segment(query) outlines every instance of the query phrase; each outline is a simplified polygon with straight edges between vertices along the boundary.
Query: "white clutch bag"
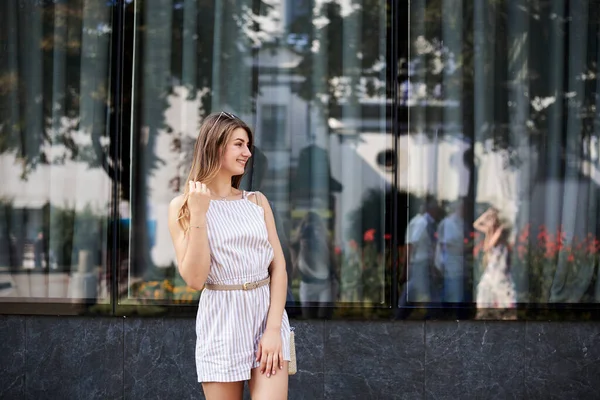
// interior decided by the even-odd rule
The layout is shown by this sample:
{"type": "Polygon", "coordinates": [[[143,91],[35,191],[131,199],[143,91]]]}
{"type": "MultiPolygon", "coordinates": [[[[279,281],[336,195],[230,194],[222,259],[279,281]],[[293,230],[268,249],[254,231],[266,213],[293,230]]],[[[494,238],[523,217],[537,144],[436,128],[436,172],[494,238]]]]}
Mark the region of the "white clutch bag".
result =
{"type": "Polygon", "coordinates": [[[296,353],[295,344],[294,329],[290,327],[290,361],[288,365],[288,371],[289,375],[293,375],[296,374],[297,370],[297,366],[296,353]]]}

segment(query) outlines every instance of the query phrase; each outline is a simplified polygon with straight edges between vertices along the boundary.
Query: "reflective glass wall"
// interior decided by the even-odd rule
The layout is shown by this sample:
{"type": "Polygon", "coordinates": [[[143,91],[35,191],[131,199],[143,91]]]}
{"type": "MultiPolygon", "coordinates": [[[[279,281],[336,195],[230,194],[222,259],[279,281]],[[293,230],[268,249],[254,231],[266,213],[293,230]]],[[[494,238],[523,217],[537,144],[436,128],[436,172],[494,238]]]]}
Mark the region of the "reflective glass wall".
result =
{"type": "Polygon", "coordinates": [[[435,1],[416,0],[410,4],[410,49],[401,72],[400,105],[410,110],[409,126],[400,139],[408,162],[399,165],[399,186],[422,199],[408,207],[411,223],[407,228],[408,272],[400,302],[401,308],[411,303],[433,306],[452,307],[465,302],[476,307],[478,317],[515,318],[517,308],[558,304],[586,304],[591,307],[600,300],[600,282],[598,278],[598,213],[599,89],[598,85],[600,2],[583,0],[491,1],[447,0],[435,1]]]}
{"type": "Polygon", "coordinates": [[[129,8],[135,22],[132,55],[131,143],[132,147],[130,196],[120,202],[121,221],[130,228],[130,252],[122,255],[128,267],[119,269],[128,292],[119,294],[119,304],[195,304],[201,293],[187,287],[177,272],[167,218],[169,201],[183,191],[200,123],[207,114],[222,110],[235,114],[248,123],[256,134],[252,163],[241,185],[247,190],[259,190],[267,196],[274,211],[288,270],[288,305],[311,306],[306,315],[329,315],[334,304],[375,307],[390,306],[389,289],[391,274],[390,236],[386,228],[386,200],[393,182],[393,171],[383,155],[393,144],[389,112],[387,21],[385,1],[313,2],[296,0],[231,2],[224,0],[196,1],[149,0],[136,2],[129,8]]]}
{"type": "Polygon", "coordinates": [[[266,193],[274,210],[289,273],[288,307],[306,316],[335,316],[354,309],[361,315],[412,318],[436,316],[438,311],[456,310],[461,318],[526,318],[519,310],[574,306],[594,311],[600,295],[598,272],[598,198],[599,154],[598,83],[600,3],[586,0],[418,0],[403,3],[383,0],[67,0],[57,1],[11,0],[0,3],[0,308],[9,312],[14,304],[76,304],[111,313],[193,310],[201,293],[187,287],[179,275],[167,226],[167,204],[182,191],[199,125],[209,113],[222,110],[237,114],[254,129],[256,147],[242,187],[266,193]]]}
{"type": "Polygon", "coordinates": [[[20,302],[51,303],[110,303],[109,257],[112,250],[109,246],[109,227],[113,210],[112,192],[115,164],[110,155],[114,139],[111,133],[110,109],[111,105],[111,63],[114,57],[111,41],[113,37],[113,6],[105,2],[89,1],[64,1],[48,2],[11,0],[0,3],[0,171],[0,299],[3,303],[20,302]]]}

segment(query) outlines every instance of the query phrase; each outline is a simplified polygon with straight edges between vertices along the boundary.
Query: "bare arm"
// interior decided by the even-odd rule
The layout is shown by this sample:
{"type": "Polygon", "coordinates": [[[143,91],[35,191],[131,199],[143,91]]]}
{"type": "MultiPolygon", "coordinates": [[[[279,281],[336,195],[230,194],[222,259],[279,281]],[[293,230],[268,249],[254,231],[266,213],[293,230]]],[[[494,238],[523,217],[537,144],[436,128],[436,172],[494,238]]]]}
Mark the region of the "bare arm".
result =
{"type": "Polygon", "coordinates": [[[493,226],[495,215],[495,210],[491,208],[483,213],[473,224],[473,227],[477,230],[484,233],[488,233],[493,226]]]}
{"type": "Polygon", "coordinates": [[[287,276],[285,260],[281,245],[277,233],[273,213],[267,198],[261,192],[256,193],[258,203],[264,210],[265,221],[268,233],[268,238],[274,252],[274,257],[269,267],[269,271],[271,279],[270,286],[271,291],[269,312],[268,313],[266,330],[274,329],[280,331],[287,293],[287,276]]]}
{"type": "Polygon", "coordinates": [[[177,259],[178,269],[180,274],[188,286],[196,290],[202,290],[210,269],[210,250],[207,233],[205,213],[197,213],[191,212],[190,227],[187,235],[185,235],[177,220],[177,216],[180,208],[183,202],[183,196],[179,196],[171,201],[169,208],[169,228],[174,246],[177,259]]]}
{"type": "Polygon", "coordinates": [[[497,212],[494,208],[490,208],[479,217],[473,224],[474,228],[484,233],[485,233],[484,241],[483,246],[484,251],[487,251],[494,247],[500,238],[501,235],[505,228],[503,224],[498,226],[498,217],[497,212]]]}
{"type": "Polygon", "coordinates": [[[503,224],[494,230],[490,230],[490,232],[485,236],[484,245],[484,251],[490,250],[492,248],[497,244],[505,228],[503,224]]]}

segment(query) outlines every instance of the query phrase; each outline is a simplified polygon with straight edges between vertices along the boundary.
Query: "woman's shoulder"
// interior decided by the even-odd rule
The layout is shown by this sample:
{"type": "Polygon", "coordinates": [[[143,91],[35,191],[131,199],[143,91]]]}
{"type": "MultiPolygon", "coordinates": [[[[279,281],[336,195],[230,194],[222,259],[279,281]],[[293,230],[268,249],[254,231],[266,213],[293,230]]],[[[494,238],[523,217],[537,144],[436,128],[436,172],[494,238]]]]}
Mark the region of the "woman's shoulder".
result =
{"type": "Polygon", "coordinates": [[[265,204],[269,202],[267,198],[262,192],[258,191],[245,191],[245,197],[252,202],[264,208],[265,204]]]}
{"type": "Polygon", "coordinates": [[[179,194],[170,201],[169,208],[172,209],[178,210],[183,206],[185,199],[185,195],[183,194],[179,194]]]}

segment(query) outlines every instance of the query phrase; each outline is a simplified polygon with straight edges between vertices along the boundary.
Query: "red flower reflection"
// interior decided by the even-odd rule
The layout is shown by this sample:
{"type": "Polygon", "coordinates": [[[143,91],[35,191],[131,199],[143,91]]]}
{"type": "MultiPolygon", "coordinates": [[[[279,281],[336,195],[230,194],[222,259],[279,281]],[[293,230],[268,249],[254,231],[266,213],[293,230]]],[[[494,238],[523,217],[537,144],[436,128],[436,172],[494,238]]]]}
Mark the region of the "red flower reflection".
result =
{"type": "Polygon", "coordinates": [[[374,241],[375,237],[375,234],[376,230],[374,229],[370,229],[366,231],[365,230],[364,236],[363,238],[365,242],[370,242],[374,241]]]}
{"type": "Polygon", "coordinates": [[[584,238],[575,236],[570,240],[568,240],[569,236],[564,230],[562,226],[558,228],[555,232],[550,232],[548,228],[544,225],[539,226],[536,238],[537,240],[530,238],[530,226],[528,223],[519,234],[517,246],[518,255],[522,260],[530,256],[536,258],[536,254],[547,260],[555,259],[560,254],[566,255],[567,262],[576,262],[584,258],[595,255],[600,251],[600,242],[591,232],[584,238]]]}

